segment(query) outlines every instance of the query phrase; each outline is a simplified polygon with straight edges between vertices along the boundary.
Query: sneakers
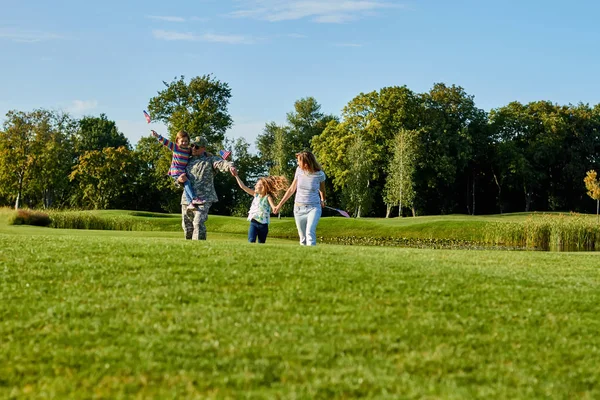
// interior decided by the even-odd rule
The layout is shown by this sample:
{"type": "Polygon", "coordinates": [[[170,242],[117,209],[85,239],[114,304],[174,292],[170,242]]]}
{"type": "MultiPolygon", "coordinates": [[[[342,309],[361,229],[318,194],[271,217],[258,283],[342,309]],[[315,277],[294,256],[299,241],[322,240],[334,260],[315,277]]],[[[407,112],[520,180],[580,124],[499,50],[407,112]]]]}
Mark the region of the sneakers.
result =
{"type": "Polygon", "coordinates": [[[202,199],[198,197],[197,197],[193,199],[191,204],[196,206],[197,205],[201,205],[205,204],[205,200],[202,199]]]}

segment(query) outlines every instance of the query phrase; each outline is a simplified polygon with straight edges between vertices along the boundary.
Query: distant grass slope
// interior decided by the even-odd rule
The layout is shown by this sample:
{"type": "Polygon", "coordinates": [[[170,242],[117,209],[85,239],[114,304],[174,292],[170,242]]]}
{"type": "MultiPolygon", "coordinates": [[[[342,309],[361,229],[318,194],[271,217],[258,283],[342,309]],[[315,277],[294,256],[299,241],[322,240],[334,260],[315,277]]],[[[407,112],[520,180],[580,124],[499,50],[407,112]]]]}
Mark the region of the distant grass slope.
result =
{"type": "MultiPolygon", "coordinates": [[[[524,220],[531,214],[506,214],[508,215],[484,216],[451,215],[443,216],[429,216],[409,218],[376,219],[372,218],[350,219],[339,217],[325,217],[320,220],[317,233],[320,237],[395,237],[418,238],[450,238],[462,240],[481,240],[481,228],[491,221],[515,221],[524,220]]],[[[99,210],[97,211],[77,211],[58,212],[58,214],[67,214],[82,218],[89,216],[107,221],[114,220],[130,221],[131,224],[137,224],[143,230],[172,231],[181,231],[181,218],[179,214],[167,214],[120,210],[99,210]]],[[[245,234],[248,228],[248,224],[245,218],[210,215],[207,225],[210,232],[238,234],[245,234]]],[[[297,234],[294,220],[290,217],[283,218],[271,217],[270,237],[296,238],[297,234]]],[[[0,214],[5,216],[12,211],[5,209],[0,214]]]]}
{"type": "Polygon", "coordinates": [[[261,246],[248,244],[240,235],[213,233],[229,224],[244,228],[243,220],[211,217],[212,231],[207,242],[182,241],[180,232],[79,231],[21,226],[0,228],[0,398],[392,398],[461,398],[500,399],[539,398],[600,398],[600,280],[600,255],[592,253],[563,253],[432,250],[323,245],[311,249],[276,240],[261,246]]]}
{"type": "MultiPolygon", "coordinates": [[[[480,216],[458,215],[430,216],[386,219],[372,218],[349,219],[340,217],[323,217],[319,223],[317,233],[320,242],[356,245],[369,245],[464,248],[502,244],[508,246],[525,247],[525,240],[534,247],[536,243],[542,241],[546,242],[550,239],[548,231],[554,225],[556,232],[552,235],[563,241],[574,240],[577,251],[584,247],[577,242],[577,236],[584,234],[596,224],[581,226],[581,221],[595,221],[593,216],[580,215],[575,218],[564,213],[516,213],[511,214],[480,216]],[[546,237],[539,238],[531,236],[531,229],[539,229],[536,221],[540,221],[545,225],[546,237]],[[576,220],[580,221],[578,226],[569,222],[576,220]]],[[[103,210],[99,211],[51,211],[52,225],[61,228],[148,231],[182,232],[180,215],[120,210],[103,210]]],[[[245,218],[210,215],[207,225],[209,234],[246,235],[248,228],[248,223],[245,218]]],[[[294,221],[291,217],[282,218],[272,217],[268,237],[274,238],[297,240],[297,233],[294,221]]],[[[600,239],[591,238],[592,249],[595,241],[599,243],[596,247],[600,247],[600,239]]],[[[10,214],[12,211],[4,209],[0,215],[10,214]]]]}

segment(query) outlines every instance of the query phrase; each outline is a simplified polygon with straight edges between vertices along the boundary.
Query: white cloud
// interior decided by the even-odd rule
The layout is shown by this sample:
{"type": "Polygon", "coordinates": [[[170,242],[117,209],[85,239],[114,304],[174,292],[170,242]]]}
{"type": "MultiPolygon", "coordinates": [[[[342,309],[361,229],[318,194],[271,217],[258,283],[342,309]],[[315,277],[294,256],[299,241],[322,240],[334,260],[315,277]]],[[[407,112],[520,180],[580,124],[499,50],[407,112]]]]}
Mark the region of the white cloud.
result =
{"type": "Polygon", "coordinates": [[[400,4],[389,1],[364,0],[255,0],[239,0],[242,9],[229,14],[234,17],[245,18],[254,18],[274,22],[278,21],[293,20],[308,18],[315,22],[322,23],[342,23],[354,20],[362,17],[366,15],[370,15],[379,10],[404,7],[400,4]]]}
{"type": "Polygon", "coordinates": [[[185,18],[181,17],[171,16],[159,16],[149,15],[145,17],[147,18],[157,20],[159,20],[169,22],[185,22],[185,18]]]}
{"type": "Polygon", "coordinates": [[[198,40],[198,36],[191,33],[185,33],[169,31],[159,30],[153,30],[153,36],[158,39],[170,41],[175,41],[179,40],[184,41],[191,41],[198,40]]]}
{"type": "Polygon", "coordinates": [[[314,22],[323,23],[337,23],[339,24],[352,21],[353,20],[357,19],[357,17],[353,15],[349,14],[327,14],[329,15],[316,16],[313,20],[314,22]]]}
{"type": "Polygon", "coordinates": [[[240,35],[223,35],[208,33],[199,35],[188,32],[187,33],[159,30],[153,30],[153,36],[158,39],[170,41],[195,41],[210,42],[232,44],[252,44],[256,42],[256,40],[252,38],[240,35]]]}
{"type": "Polygon", "coordinates": [[[80,115],[85,113],[98,107],[98,102],[95,100],[74,100],[71,105],[66,108],[68,112],[76,115],[80,115]]]}
{"type": "Polygon", "coordinates": [[[30,30],[1,29],[0,29],[0,38],[11,40],[15,42],[28,43],[33,43],[45,41],[55,40],[66,39],[66,37],[61,35],[49,32],[30,30]]]}

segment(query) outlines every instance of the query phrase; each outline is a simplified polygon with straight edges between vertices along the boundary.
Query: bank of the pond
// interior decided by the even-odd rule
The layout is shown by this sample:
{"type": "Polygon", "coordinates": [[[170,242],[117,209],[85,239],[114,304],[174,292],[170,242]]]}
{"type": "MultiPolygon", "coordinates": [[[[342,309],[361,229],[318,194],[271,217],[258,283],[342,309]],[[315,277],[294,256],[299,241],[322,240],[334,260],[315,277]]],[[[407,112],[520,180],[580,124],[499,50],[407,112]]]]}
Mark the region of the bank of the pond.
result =
{"type": "Polygon", "coordinates": [[[350,236],[348,237],[319,237],[319,241],[324,243],[341,245],[360,246],[397,247],[429,249],[445,249],[468,250],[502,250],[506,251],[543,250],[533,248],[529,249],[525,247],[511,246],[464,240],[437,238],[425,238],[371,237],[350,236]]]}

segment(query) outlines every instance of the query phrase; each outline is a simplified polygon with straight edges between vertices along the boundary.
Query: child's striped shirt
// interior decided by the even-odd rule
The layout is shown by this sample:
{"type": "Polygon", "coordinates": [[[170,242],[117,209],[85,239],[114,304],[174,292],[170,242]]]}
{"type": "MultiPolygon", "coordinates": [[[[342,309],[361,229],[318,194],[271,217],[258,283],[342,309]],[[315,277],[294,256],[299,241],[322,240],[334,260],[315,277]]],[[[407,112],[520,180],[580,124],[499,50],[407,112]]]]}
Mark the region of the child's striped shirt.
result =
{"type": "Polygon", "coordinates": [[[188,163],[189,159],[191,155],[191,148],[183,148],[179,146],[175,143],[160,135],[157,138],[159,142],[172,151],[173,155],[172,161],[169,170],[168,175],[173,177],[178,176],[185,174],[186,167],[188,163]]]}

